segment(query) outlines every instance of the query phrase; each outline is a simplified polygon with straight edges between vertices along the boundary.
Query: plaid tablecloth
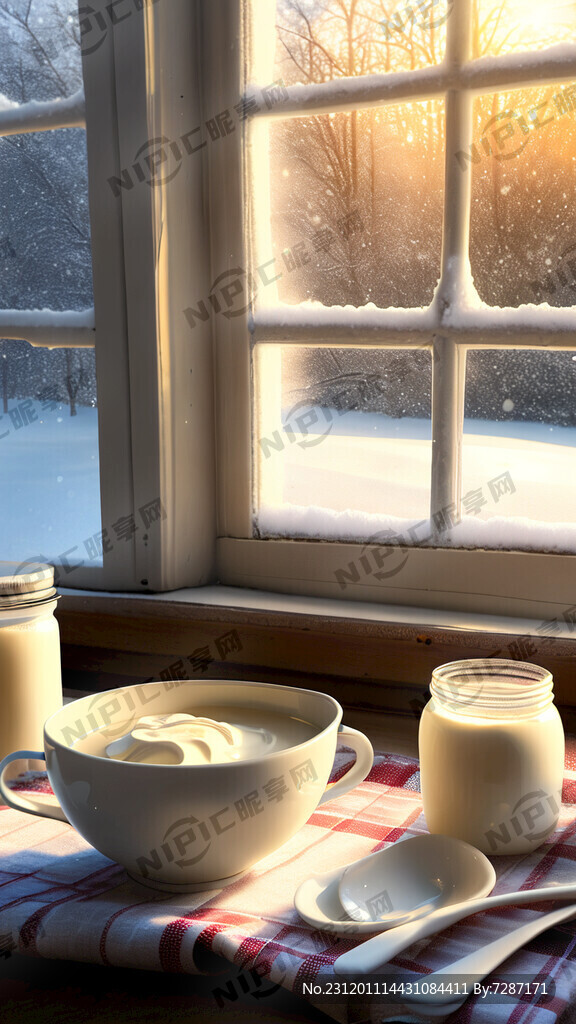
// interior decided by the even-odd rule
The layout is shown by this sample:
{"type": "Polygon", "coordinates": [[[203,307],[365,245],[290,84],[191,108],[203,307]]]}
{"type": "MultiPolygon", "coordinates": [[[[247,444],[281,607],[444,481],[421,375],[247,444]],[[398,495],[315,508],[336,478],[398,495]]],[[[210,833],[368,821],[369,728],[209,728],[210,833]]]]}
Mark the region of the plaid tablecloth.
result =
{"type": "MultiPolygon", "coordinates": [[[[361,940],[350,936],[339,936],[316,930],[300,919],[293,906],[293,893],[304,879],[347,863],[409,835],[426,832],[420,801],[418,761],[405,756],[380,753],[367,780],[342,798],[326,803],[289,842],[228,888],[198,894],[170,895],[135,890],[122,868],[94,850],[70,826],[3,807],[0,814],[0,956],[15,950],[28,955],[177,973],[205,973],[214,968],[216,954],[240,968],[256,972],[264,985],[280,985],[302,995],[304,982],[336,980],[332,966],[337,957],[361,940]]],[[[546,931],[508,961],[497,974],[554,980],[555,995],[536,998],[527,996],[496,1004],[472,997],[449,1019],[459,1024],[551,1024],[562,1016],[567,1021],[576,998],[576,920],[546,931]]],[[[495,893],[576,880],[576,744],[573,740],[568,746],[562,811],[558,829],[548,842],[526,857],[493,858],[498,877],[495,893]]],[[[416,979],[450,965],[459,958],[558,904],[488,910],[461,922],[436,937],[418,942],[396,958],[389,969],[416,979]]],[[[309,999],[340,1022],[418,1019],[403,1014],[395,1004],[356,995],[340,995],[330,1000],[309,999]]],[[[50,792],[45,773],[27,773],[14,786],[50,792]]],[[[339,749],[332,778],[341,777],[353,755],[339,749]]],[[[426,1020],[426,1007],[417,1010],[426,1020]]]]}

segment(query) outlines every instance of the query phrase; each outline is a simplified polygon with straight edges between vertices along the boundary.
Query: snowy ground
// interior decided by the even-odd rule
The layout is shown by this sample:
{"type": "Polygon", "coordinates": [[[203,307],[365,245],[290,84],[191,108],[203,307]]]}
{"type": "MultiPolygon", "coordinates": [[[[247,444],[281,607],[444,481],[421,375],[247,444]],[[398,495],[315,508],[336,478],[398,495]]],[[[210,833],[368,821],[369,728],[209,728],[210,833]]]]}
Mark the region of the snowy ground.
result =
{"type": "Polygon", "coordinates": [[[9,404],[9,411],[0,417],[0,493],[2,497],[0,523],[0,559],[21,561],[40,558],[50,562],[73,547],[78,549],[68,556],[71,564],[83,560],[88,564],[102,564],[98,552],[98,534],[101,529],[97,427],[97,412],[96,408],[78,407],[76,417],[71,417],[68,405],[43,408],[43,403],[29,399],[12,399],[9,404]]]}
{"type": "MultiPolygon", "coordinates": [[[[379,414],[317,409],[317,423],[303,432],[294,422],[260,447],[262,507],[258,522],[264,534],[365,538],[385,529],[407,537],[407,529],[428,519],[431,447],[429,422],[419,419],[393,420],[379,414]]],[[[0,417],[0,493],[2,497],[0,559],[42,558],[49,561],[76,547],[69,560],[99,565],[100,506],[96,408],[79,407],[77,416],[70,417],[67,405],[48,410],[32,399],[13,400],[8,413],[0,417]]],[[[574,472],[576,429],[529,423],[499,423],[467,421],[463,453],[464,521],[443,539],[450,543],[469,545],[536,548],[543,550],[576,550],[576,476],[574,472]]],[[[427,536],[426,526],[418,525],[414,535],[420,541],[427,536]]]]}
{"type": "MultiPolygon", "coordinates": [[[[431,447],[429,421],[409,418],[394,420],[379,414],[316,409],[317,421],[304,431],[293,420],[284,423],[284,430],[260,443],[261,509],[258,521],[262,534],[317,536],[345,539],[365,538],[387,529],[408,538],[407,530],[429,518],[431,447]]],[[[533,423],[466,421],[463,451],[463,522],[444,534],[443,542],[469,546],[533,548],[543,550],[576,550],[576,482],[574,471],[576,429],[533,423]]],[[[421,524],[413,536],[420,541],[430,534],[421,524]]],[[[299,408],[298,416],[306,415],[306,409],[299,408]]]]}

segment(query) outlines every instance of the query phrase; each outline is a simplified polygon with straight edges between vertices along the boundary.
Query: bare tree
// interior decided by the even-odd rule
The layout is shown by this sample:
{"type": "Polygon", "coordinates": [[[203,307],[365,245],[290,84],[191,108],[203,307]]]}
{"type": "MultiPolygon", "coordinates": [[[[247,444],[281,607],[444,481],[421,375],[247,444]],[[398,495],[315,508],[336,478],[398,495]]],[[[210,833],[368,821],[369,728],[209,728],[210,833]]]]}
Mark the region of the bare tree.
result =
{"type": "Polygon", "coordinates": [[[76,399],[79,390],[84,382],[85,372],[81,362],[78,366],[77,353],[73,350],[66,348],[65,352],[66,376],[65,377],[66,389],[69,401],[70,409],[70,415],[74,417],[77,413],[76,406],[76,399]]]}
{"type": "MultiPolygon", "coordinates": [[[[376,303],[381,306],[420,306],[430,301],[439,275],[444,181],[444,105],[442,101],[391,103],[353,112],[304,117],[279,123],[272,128],[273,231],[280,247],[302,238],[317,246],[315,257],[303,272],[280,281],[281,297],[290,302],[314,299],[327,305],[376,303]],[[362,230],[342,233],[338,227],[355,214],[362,230]]],[[[473,135],[463,169],[472,174],[473,190],[470,254],[475,285],[482,299],[495,306],[540,301],[569,306],[576,300],[576,241],[572,234],[576,203],[573,176],[576,143],[569,87],[551,85],[480,96],[474,100],[473,135]]],[[[443,61],[451,3],[423,5],[413,0],[288,0],[278,5],[276,68],[288,84],[315,84],[362,75],[411,72],[443,61]]],[[[472,59],[542,46],[543,41],[520,16],[513,22],[503,0],[482,4],[472,2],[472,59]]],[[[470,359],[468,398],[475,415],[483,408],[495,376],[505,382],[522,376],[524,396],[528,394],[538,361],[529,354],[498,352],[493,359],[470,359]]],[[[319,354],[285,356],[299,388],[308,376],[337,393],[342,376],[333,382],[335,368],[347,378],[374,371],[376,356],[355,350],[353,363],[344,351],[324,350],[319,354]]],[[[386,372],[399,394],[394,414],[400,414],[408,371],[399,353],[388,353],[386,372]]],[[[546,384],[550,408],[552,380],[559,396],[568,363],[564,355],[552,355],[546,384]]],[[[559,41],[564,27],[550,19],[547,42],[559,41]]],[[[516,414],[533,415],[537,402],[516,403],[516,414]]],[[[420,416],[428,398],[411,401],[420,416]]],[[[563,411],[564,422],[574,422],[574,412],[563,411]]],[[[503,413],[500,399],[490,414],[503,413]]],[[[380,408],[391,409],[390,393],[380,408]]],[[[568,20],[574,5],[566,5],[568,20]]]]}
{"type": "MultiPolygon", "coordinates": [[[[4,199],[0,208],[0,308],[84,309],[92,305],[90,230],[88,217],[86,164],[83,158],[84,134],[80,128],[0,137],[0,190],[4,199]]],[[[52,100],[74,94],[82,85],[78,19],[72,15],[73,7],[65,0],[0,0],[0,98],[7,106],[41,100],[52,100]]],[[[37,380],[40,390],[57,392],[63,400],[68,391],[66,359],[39,349],[27,351],[30,370],[28,386],[22,382],[20,373],[4,370],[3,386],[11,397],[31,395],[31,382],[37,380]],[[54,375],[61,374],[59,385],[54,375]]],[[[75,392],[74,404],[85,399],[86,393],[96,394],[94,374],[83,360],[83,380],[75,392]]],[[[15,363],[17,350],[29,349],[23,341],[9,345],[5,362],[15,363]]]]}

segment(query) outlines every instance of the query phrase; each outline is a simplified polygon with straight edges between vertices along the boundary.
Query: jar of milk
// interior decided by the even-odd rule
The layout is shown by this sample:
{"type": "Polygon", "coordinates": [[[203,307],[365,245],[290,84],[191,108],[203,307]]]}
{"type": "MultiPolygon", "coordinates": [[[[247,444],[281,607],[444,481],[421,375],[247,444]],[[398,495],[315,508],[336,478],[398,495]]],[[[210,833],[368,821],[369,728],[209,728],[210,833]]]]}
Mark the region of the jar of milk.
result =
{"type": "Polygon", "coordinates": [[[459,661],[443,665],[434,670],[430,687],[432,697],[422,713],[419,736],[422,799],[429,832],[449,835],[465,840],[486,854],[517,854],[531,852],[555,830],[560,809],[564,761],[564,732],[558,712],[553,702],[552,676],[546,669],[531,664],[508,660],[492,659],[459,661]]]}
{"type": "Polygon", "coordinates": [[[62,693],[59,630],[54,614],[57,599],[53,567],[38,563],[21,563],[0,561],[0,758],[18,749],[37,751],[43,750],[43,727],[45,720],[62,706],[62,693]]]}

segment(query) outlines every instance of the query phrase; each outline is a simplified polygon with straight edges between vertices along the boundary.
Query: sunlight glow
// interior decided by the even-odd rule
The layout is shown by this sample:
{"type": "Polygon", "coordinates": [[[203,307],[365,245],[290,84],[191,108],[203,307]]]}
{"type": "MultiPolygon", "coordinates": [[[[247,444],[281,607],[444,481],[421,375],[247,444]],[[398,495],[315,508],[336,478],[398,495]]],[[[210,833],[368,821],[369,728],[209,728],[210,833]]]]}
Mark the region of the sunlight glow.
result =
{"type": "Polygon", "coordinates": [[[506,21],[515,21],[519,38],[525,40],[529,46],[535,46],[539,36],[546,45],[565,40],[567,30],[576,28],[576,3],[572,0],[555,0],[545,3],[540,0],[508,0],[506,7],[508,8],[506,21]]]}

